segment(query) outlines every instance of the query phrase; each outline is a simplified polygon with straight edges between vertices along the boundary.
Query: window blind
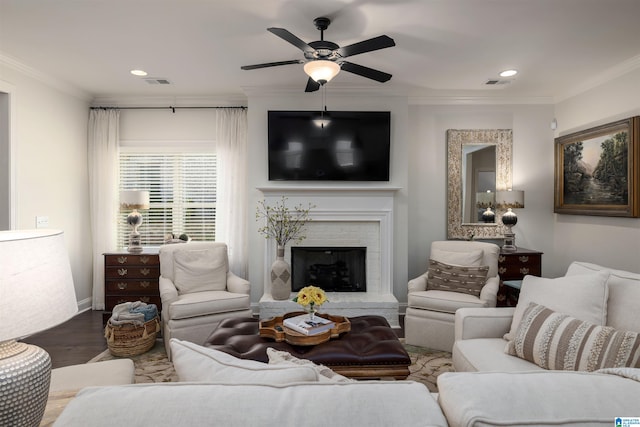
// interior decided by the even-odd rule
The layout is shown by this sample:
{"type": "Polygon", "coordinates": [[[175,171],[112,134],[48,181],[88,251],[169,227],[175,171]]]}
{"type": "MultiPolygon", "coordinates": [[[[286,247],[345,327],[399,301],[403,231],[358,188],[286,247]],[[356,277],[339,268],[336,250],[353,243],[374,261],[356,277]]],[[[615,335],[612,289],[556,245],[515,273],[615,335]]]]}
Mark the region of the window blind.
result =
{"type": "MultiPolygon", "coordinates": [[[[143,246],[158,246],[164,243],[166,235],[172,233],[176,235],[187,234],[191,239],[201,241],[215,241],[216,189],[216,155],[210,152],[151,152],[147,149],[138,151],[129,149],[121,151],[119,160],[120,170],[119,190],[147,190],[150,194],[149,210],[140,212],[143,216],[143,224],[138,228],[143,246]]],[[[131,228],[126,222],[126,216],[131,212],[121,208],[118,219],[118,245],[122,248],[127,246],[131,228]]]]}

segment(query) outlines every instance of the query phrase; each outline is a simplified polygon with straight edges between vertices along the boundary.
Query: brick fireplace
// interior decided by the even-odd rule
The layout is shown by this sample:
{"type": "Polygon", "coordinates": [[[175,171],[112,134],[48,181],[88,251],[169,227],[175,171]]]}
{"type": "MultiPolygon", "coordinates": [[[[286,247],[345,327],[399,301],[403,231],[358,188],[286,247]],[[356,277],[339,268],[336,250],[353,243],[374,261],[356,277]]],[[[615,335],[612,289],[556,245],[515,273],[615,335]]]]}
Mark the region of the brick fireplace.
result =
{"type": "MultiPolygon", "coordinates": [[[[263,192],[266,204],[273,205],[283,196],[287,197],[289,206],[315,204],[310,214],[311,220],[306,227],[306,239],[295,246],[308,247],[359,247],[366,248],[366,292],[328,292],[328,301],[321,310],[337,315],[352,316],[375,314],[383,316],[387,319],[392,327],[399,327],[398,318],[398,301],[393,294],[393,221],[394,199],[397,188],[379,187],[335,187],[271,187],[258,189],[263,192]]],[[[272,298],[270,292],[269,273],[271,264],[275,258],[276,247],[272,241],[266,241],[264,266],[265,290],[259,304],[261,318],[268,318],[299,309],[298,305],[289,300],[277,301],[272,298]]],[[[285,258],[291,265],[291,246],[286,247],[285,258]]]]}

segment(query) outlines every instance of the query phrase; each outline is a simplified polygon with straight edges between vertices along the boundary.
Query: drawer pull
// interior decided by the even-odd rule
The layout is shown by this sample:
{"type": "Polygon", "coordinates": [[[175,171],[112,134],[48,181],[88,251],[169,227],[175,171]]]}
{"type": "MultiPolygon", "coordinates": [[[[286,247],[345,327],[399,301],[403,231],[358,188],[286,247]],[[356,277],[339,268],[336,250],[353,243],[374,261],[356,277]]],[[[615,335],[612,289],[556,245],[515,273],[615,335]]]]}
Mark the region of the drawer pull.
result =
{"type": "Polygon", "coordinates": [[[523,267],[524,268],[520,268],[520,273],[524,275],[527,275],[529,272],[529,268],[523,267]]]}
{"type": "Polygon", "coordinates": [[[525,263],[527,263],[529,261],[529,257],[527,256],[520,256],[519,258],[520,262],[525,263]]]}
{"type": "Polygon", "coordinates": [[[146,264],[148,263],[150,258],[147,256],[142,256],[140,259],[140,260],[142,264],[146,264]]]}
{"type": "Polygon", "coordinates": [[[501,274],[504,274],[507,270],[507,268],[503,267],[499,267],[498,271],[500,275],[501,274]]]}
{"type": "Polygon", "coordinates": [[[116,305],[128,302],[127,299],[120,299],[118,300],[116,305]]]}
{"type": "Polygon", "coordinates": [[[147,303],[150,303],[150,297],[140,297],[140,301],[147,303]]]}
{"type": "Polygon", "coordinates": [[[147,268],[144,268],[140,270],[140,273],[145,276],[149,275],[151,270],[147,268]]]}
{"type": "Polygon", "coordinates": [[[128,270],[123,268],[119,269],[118,270],[118,274],[121,276],[126,276],[128,274],[128,270]]]}
{"type": "Polygon", "coordinates": [[[119,256],[117,259],[118,263],[123,264],[127,263],[127,257],[125,256],[119,256]]]}
{"type": "Polygon", "coordinates": [[[504,262],[506,259],[506,257],[502,255],[499,255],[499,259],[498,259],[500,263],[504,262]]]}
{"type": "Polygon", "coordinates": [[[117,285],[118,289],[122,290],[126,289],[128,284],[124,282],[121,282],[117,283],[117,285]]]}
{"type": "Polygon", "coordinates": [[[150,282],[148,281],[142,281],[141,280],[140,285],[142,288],[146,288],[150,287],[150,282]]]}

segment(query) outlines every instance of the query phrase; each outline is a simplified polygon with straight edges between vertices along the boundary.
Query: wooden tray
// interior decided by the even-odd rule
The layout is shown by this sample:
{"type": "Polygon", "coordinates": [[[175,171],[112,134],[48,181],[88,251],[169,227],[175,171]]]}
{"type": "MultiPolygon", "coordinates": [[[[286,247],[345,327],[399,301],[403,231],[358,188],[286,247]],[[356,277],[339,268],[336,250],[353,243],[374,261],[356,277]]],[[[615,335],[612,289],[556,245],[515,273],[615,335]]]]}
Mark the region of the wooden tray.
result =
{"type": "Polygon", "coordinates": [[[308,336],[283,326],[284,319],[304,314],[304,312],[293,312],[288,314],[265,320],[259,322],[259,336],[272,339],[278,342],[284,341],[292,345],[305,346],[317,345],[325,342],[333,338],[337,338],[343,333],[349,332],[351,328],[350,322],[347,317],[316,313],[316,315],[335,322],[335,327],[331,329],[316,335],[308,336]]]}

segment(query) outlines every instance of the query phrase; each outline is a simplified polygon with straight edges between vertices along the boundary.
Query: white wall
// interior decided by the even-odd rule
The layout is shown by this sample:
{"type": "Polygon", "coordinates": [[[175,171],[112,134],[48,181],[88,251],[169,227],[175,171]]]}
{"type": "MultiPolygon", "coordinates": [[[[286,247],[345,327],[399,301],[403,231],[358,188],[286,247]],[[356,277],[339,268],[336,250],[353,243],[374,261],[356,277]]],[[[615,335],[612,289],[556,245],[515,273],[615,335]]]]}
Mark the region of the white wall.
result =
{"type": "Polygon", "coordinates": [[[408,271],[410,277],[415,277],[425,272],[431,241],[446,239],[447,189],[447,164],[446,129],[493,129],[502,128],[513,129],[513,188],[525,191],[525,208],[517,211],[519,222],[514,228],[517,246],[543,251],[543,276],[555,276],[563,274],[562,268],[554,260],[552,230],[549,226],[553,216],[553,133],[548,126],[553,117],[553,105],[412,105],[409,109],[409,210],[408,271]]]}
{"type": "MultiPolygon", "coordinates": [[[[553,249],[559,264],[566,265],[573,260],[580,260],[592,262],[615,268],[636,272],[640,272],[640,219],[574,215],[554,215],[550,226],[553,230],[552,239],[553,249]]],[[[635,70],[581,94],[562,101],[557,104],[555,114],[558,124],[557,136],[560,136],[632,116],[640,115],[640,70],[635,70]]]]}
{"type": "Polygon", "coordinates": [[[12,146],[14,163],[15,213],[15,229],[34,229],[36,216],[49,216],[49,228],[60,229],[64,231],[69,253],[77,297],[81,309],[90,307],[91,293],[91,255],[88,184],[87,147],[88,102],[76,93],[65,92],[28,74],[0,64],[0,80],[13,88],[12,96],[13,120],[15,127],[12,131],[12,146]]]}
{"type": "MultiPolygon", "coordinates": [[[[257,188],[278,185],[268,182],[267,151],[267,111],[272,110],[319,110],[321,105],[321,93],[266,93],[254,92],[248,94],[248,116],[249,130],[248,134],[249,170],[248,184],[249,188],[249,225],[248,229],[249,245],[249,279],[252,285],[251,294],[252,303],[258,302],[264,291],[265,271],[264,238],[257,232],[258,226],[255,220],[256,203],[264,197],[257,188]]],[[[406,300],[407,278],[407,248],[408,230],[407,226],[408,210],[408,172],[407,168],[408,144],[407,126],[408,110],[406,97],[343,92],[339,94],[327,91],[328,110],[391,111],[391,159],[390,182],[383,185],[402,188],[396,194],[394,213],[394,295],[400,300],[406,300]]],[[[353,187],[355,183],[316,183],[315,185],[353,187]]],[[[306,184],[290,182],[286,185],[298,185],[302,186],[306,184]]],[[[382,185],[379,183],[365,183],[361,185],[382,185]]]]}

